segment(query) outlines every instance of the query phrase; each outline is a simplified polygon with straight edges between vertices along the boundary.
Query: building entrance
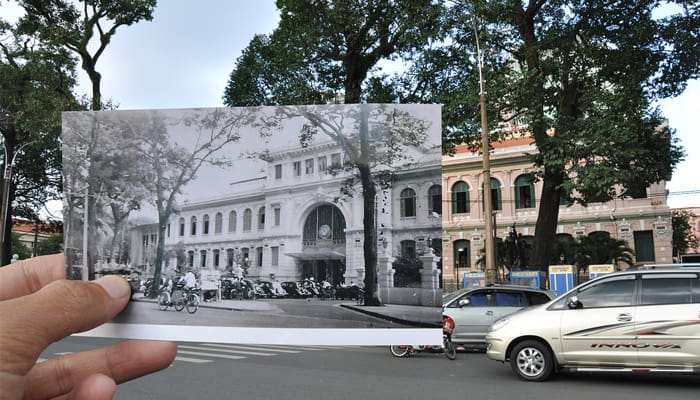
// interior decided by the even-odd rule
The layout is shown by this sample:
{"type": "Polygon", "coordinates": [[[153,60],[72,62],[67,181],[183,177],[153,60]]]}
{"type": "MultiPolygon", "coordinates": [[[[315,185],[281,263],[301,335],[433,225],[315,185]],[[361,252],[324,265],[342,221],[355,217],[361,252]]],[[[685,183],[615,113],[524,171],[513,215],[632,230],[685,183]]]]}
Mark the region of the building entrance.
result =
{"type": "Polygon", "coordinates": [[[304,260],[302,263],[302,277],[305,279],[312,277],[318,282],[325,280],[329,282],[335,286],[344,282],[345,266],[341,260],[304,260]]]}

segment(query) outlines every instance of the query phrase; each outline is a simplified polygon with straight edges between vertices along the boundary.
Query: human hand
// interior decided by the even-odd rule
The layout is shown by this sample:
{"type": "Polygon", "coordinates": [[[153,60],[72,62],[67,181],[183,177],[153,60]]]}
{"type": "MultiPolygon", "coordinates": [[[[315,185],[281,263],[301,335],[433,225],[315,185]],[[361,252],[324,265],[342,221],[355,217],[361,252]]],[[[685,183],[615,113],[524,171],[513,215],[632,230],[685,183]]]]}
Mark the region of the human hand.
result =
{"type": "Polygon", "coordinates": [[[62,254],[33,258],[0,268],[0,400],[31,399],[111,399],[118,384],[166,368],[175,359],[176,343],[139,340],[130,340],[102,348],[58,357],[37,364],[36,360],[48,345],[71,334],[89,330],[110,320],[127,305],[130,295],[130,285],[121,277],[107,276],[91,282],[70,281],[65,279],[65,262],[62,254]]]}

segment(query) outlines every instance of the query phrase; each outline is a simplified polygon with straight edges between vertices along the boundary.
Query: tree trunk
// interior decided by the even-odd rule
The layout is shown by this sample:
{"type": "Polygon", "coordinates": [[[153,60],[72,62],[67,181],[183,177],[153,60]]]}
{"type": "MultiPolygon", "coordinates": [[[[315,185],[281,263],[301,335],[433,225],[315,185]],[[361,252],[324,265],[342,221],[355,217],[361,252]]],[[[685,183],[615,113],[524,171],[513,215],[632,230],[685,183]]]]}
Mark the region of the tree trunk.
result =
{"type": "Polygon", "coordinates": [[[376,225],[376,199],[377,189],[371,173],[370,160],[368,156],[370,148],[368,120],[369,114],[367,105],[363,104],[360,107],[360,159],[355,161],[360,173],[363,195],[363,224],[364,242],[363,246],[365,273],[365,301],[365,305],[370,306],[382,305],[378,295],[377,270],[377,248],[376,225]]]}
{"type": "Polygon", "coordinates": [[[164,243],[166,227],[169,216],[169,213],[163,212],[159,212],[158,233],[158,242],[156,248],[156,255],[154,263],[153,285],[155,285],[156,290],[151,290],[149,298],[157,298],[159,294],[158,292],[160,279],[162,274],[162,266],[164,262],[164,243]]]}
{"type": "Polygon", "coordinates": [[[559,212],[559,205],[561,193],[557,188],[563,181],[562,173],[559,169],[545,166],[545,171],[543,181],[543,187],[540,200],[538,216],[535,229],[536,239],[533,244],[533,251],[530,263],[535,269],[546,271],[548,270],[552,249],[554,245],[559,212]]]}

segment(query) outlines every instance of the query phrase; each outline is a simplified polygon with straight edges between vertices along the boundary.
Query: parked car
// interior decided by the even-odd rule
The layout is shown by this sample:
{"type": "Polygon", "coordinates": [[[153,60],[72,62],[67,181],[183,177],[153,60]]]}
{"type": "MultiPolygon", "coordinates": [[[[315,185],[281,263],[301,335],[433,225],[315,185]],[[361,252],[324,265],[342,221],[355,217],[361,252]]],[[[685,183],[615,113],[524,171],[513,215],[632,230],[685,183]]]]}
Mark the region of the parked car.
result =
{"type": "Polygon", "coordinates": [[[280,283],[282,288],[286,291],[289,297],[296,298],[306,298],[310,296],[310,293],[304,289],[301,285],[296,282],[290,281],[280,283]]]}
{"type": "Polygon", "coordinates": [[[546,303],[557,297],[555,292],[529,287],[519,286],[493,285],[484,287],[459,290],[443,296],[443,314],[452,318],[455,322],[455,327],[452,336],[452,341],[456,344],[470,347],[485,348],[486,344],[485,336],[492,323],[504,316],[520,310],[526,307],[546,303]]]}
{"type": "Polygon", "coordinates": [[[287,296],[287,292],[284,290],[279,282],[263,281],[259,281],[259,286],[264,294],[262,297],[273,298],[282,298],[287,296]]]}
{"type": "Polygon", "coordinates": [[[660,267],[633,270],[605,275],[575,287],[551,303],[521,311],[496,321],[489,330],[487,356],[491,359],[509,363],[519,378],[529,381],[544,381],[553,373],[563,369],[585,372],[639,372],[700,373],[700,268],[672,268],[660,267]]]}

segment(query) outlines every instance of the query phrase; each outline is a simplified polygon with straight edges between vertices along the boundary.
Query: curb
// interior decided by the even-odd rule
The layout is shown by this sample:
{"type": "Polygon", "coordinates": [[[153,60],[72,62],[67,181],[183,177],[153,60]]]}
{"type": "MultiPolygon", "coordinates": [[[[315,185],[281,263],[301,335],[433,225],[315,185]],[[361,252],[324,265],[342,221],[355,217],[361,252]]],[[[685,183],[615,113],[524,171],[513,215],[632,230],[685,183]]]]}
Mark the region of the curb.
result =
{"type": "MultiPolygon", "coordinates": [[[[384,314],[374,311],[369,310],[363,306],[358,306],[347,304],[340,304],[341,307],[345,308],[361,313],[392,322],[403,324],[416,327],[425,328],[440,328],[442,324],[438,322],[432,323],[421,321],[414,321],[395,317],[384,314]]],[[[376,307],[381,308],[382,306],[376,307]]]]}

